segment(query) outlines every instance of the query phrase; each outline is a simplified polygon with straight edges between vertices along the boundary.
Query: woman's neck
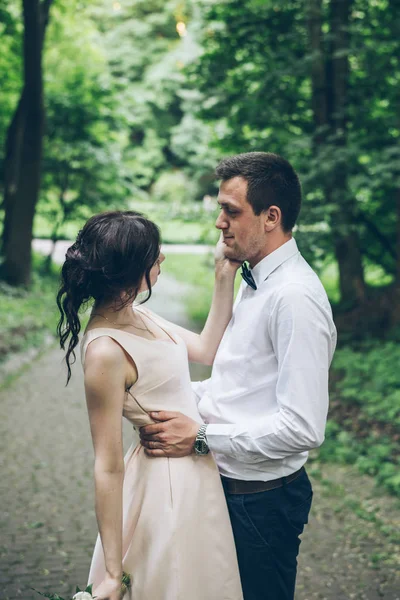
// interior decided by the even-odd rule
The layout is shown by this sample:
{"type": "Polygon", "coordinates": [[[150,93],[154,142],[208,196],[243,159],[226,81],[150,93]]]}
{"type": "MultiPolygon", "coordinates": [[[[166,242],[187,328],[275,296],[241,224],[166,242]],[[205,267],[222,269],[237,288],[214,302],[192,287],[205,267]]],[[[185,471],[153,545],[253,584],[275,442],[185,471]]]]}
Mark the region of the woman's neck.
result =
{"type": "Polygon", "coordinates": [[[91,317],[100,316],[106,319],[111,321],[113,324],[120,325],[131,323],[133,319],[133,308],[132,304],[128,304],[128,305],[120,309],[116,309],[115,305],[109,304],[101,304],[99,305],[95,305],[92,310],[91,317]]]}

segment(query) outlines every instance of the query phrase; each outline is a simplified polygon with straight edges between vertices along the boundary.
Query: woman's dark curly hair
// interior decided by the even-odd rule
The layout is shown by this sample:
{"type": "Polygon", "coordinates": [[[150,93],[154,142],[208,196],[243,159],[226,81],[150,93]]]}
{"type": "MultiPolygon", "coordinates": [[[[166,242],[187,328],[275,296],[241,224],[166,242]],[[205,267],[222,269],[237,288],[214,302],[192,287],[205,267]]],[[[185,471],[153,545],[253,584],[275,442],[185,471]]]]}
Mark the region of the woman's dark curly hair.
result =
{"type": "Polygon", "coordinates": [[[69,337],[69,343],[65,356],[68,370],[67,385],[71,376],[71,366],[76,359],[74,350],[78,343],[81,325],[78,313],[81,307],[93,299],[95,303],[114,302],[117,311],[133,301],[137,295],[144,276],[149,290],[146,300],[151,296],[150,272],[160,253],[160,233],[158,227],[140,213],[133,211],[111,211],[101,213],[90,218],[79,233],[74,244],[68,248],[61,273],[61,283],[57,298],[57,304],[61,314],[57,329],[61,348],[64,350],[69,337]],[[126,293],[126,298],[121,299],[121,292],[126,293]],[[70,362],[71,353],[74,359],[70,362]]]}

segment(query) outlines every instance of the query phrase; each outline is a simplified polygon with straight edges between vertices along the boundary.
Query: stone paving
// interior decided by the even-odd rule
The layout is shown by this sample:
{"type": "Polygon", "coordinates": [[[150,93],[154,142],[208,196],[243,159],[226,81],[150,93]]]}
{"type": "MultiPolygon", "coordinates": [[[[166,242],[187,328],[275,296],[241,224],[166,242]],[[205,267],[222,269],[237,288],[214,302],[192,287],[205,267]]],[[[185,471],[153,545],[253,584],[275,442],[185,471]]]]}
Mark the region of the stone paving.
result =
{"type": "MultiPolygon", "coordinates": [[[[40,597],[29,588],[57,592],[67,599],[76,585],[85,586],[96,533],[92,471],[93,454],[84,397],[79,357],[69,386],[65,388],[66,371],[60,350],[51,349],[22,371],[10,386],[0,391],[0,600],[33,600],[40,597]]],[[[356,474],[335,466],[327,468],[327,482],[338,481],[327,488],[325,481],[314,480],[315,498],[309,526],[302,546],[296,600],[399,599],[400,582],[393,563],[379,562],[371,563],[370,555],[382,556],[395,552],[394,544],[389,544],[384,537],[377,534],[373,520],[360,521],[351,507],[365,496],[375,498],[371,479],[358,479],[356,474]],[[334,494],[335,485],[342,485],[344,480],[349,489],[334,494]]],[[[185,324],[186,320],[182,300],[186,288],[163,275],[151,301],[154,309],[166,317],[185,324]]],[[[391,521],[385,524],[386,528],[392,527],[400,512],[394,501],[382,495],[378,500],[383,519],[390,515],[391,521]]],[[[124,430],[125,447],[133,440],[134,431],[126,423],[124,430]]],[[[203,370],[191,373],[194,379],[208,375],[203,370]]]]}

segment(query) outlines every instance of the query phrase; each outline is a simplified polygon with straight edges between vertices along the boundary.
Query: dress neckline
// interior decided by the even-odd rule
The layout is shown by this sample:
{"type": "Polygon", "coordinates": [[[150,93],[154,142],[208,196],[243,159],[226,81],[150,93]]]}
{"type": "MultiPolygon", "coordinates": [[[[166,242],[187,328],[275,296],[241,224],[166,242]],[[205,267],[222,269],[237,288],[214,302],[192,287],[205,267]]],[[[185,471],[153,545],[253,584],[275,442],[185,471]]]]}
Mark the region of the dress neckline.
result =
{"type": "Polygon", "coordinates": [[[156,338],[153,340],[144,337],[121,328],[119,329],[116,327],[97,327],[89,330],[85,332],[84,337],[92,331],[95,331],[99,329],[115,331],[121,331],[126,333],[136,338],[152,343],[157,342],[161,342],[178,346],[178,342],[175,338],[175,333],[173,336],[153,318],[149,314],[147,310],[144,311],[137,306],[134,310],[138,312],[146,318],[146,317],[151,321],[168,336],[169,339],[164,339],[156,338]]]}
{"type": "MultiPolygon", "coordinates": [[[[124,329],[120,329],[108,327],[96,327],[85,332],[83,339],[88,335],[93,332],[100,330],[113,331],[125,333],[138,339],[146,341],[151,343],[160,342],[170,344],[176,346],[178,345],[178,342],[174,341],[171,335],[169,340],[165,339],[156,338],[153,340],[144,337],[130,332],[124,329]]],[[[167,333],[166,331],[167,335],[170,335],[167,333]]]]}

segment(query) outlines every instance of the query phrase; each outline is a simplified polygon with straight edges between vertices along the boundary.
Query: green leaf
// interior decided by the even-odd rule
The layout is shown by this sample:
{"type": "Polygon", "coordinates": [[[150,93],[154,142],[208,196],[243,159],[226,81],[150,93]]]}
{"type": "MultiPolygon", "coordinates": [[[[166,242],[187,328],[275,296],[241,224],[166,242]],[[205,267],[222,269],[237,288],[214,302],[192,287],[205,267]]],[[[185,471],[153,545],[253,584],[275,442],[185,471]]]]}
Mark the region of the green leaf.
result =
{"type": "Polygon", "coordinates": [[[36,529],[40,528],[44,526],[44,523],[39,521],[35,522],[32,522],[27,524],[27,527],[31,529],[36,529]]]}

